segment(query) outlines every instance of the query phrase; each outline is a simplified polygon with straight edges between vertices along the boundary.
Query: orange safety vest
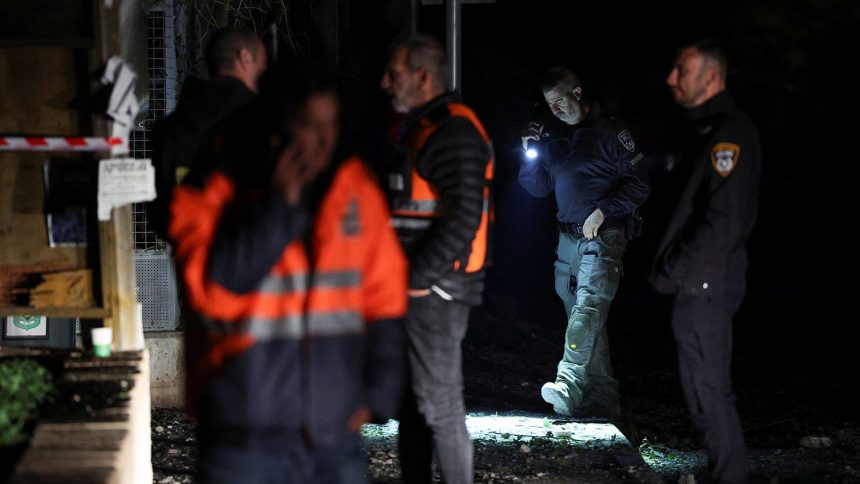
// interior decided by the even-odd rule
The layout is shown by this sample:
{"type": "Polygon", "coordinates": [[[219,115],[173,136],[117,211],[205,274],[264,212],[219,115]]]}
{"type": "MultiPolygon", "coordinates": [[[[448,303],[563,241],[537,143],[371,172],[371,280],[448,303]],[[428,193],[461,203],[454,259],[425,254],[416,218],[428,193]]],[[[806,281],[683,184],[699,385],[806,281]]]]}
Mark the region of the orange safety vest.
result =
{"type": "MultiPolygon", "coordinates": [[[[430,228],[435,218],[441,216],[436,189],[417,171],[417,156],[427,141],[441,124],[426,117],[418,121],[417,126],[410,131],[406,140],[410,152],[409,167],[411,182],[410,189],[401,197],[394,199],[392,203],[392,226],[399,231],[404,230],[422,231],[430,228]]],[[[448,103],[446,107],[448,116],[459,116],[469,120],[490,148],[491,155],[486,164],[484,178],[482,219],[473,239],[468,255],[461,260],[454,261],[454,271],[470,273],[480,271],[488,263],[488,241],[490,226],[494,219],[494,215],[490,189],[494,174],[494,158],[490,139],[483,125],[472,110],[464,104],[456,103],[448,103]]],[[[398,185],[397,181],[389,180],[391,184],[398,185]]]]}

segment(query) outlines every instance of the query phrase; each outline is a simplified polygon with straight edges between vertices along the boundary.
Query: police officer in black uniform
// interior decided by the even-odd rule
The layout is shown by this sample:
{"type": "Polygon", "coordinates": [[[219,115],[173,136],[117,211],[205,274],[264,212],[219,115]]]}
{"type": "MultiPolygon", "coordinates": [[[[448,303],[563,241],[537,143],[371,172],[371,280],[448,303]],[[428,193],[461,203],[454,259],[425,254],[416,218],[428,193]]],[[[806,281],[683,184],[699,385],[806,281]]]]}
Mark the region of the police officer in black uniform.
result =
{"type": "Polygon", "coordinates": [[[629,234],[628,222],[648,196],[650,189],[642,168],[643,155],[631,133],[592,110],[584,101],[580,82],[572,70],[557,66],[546,73],[541,86],[547,104],[560,122],[547,127],[532,123],[521,138],[525,149],[538,140],[543,153],[536,158],[528,152],[519,172],[519,183],[534,197],[545,197],[554,191],[558,207],[559,241],[555,266],[556,291],[563,301],[568,319],[563,357],[559,363],[555,381],[546,383],[541,390],[542,399],[553,405],[554,412],[564,415],[616,418],[619,414],[617,383],[612,374],[605,321],[620,280],[622,258],[629,234]]]}
{"type": "Polygon", "coordinates": [[[748,481],[748,462],[730,376],[732,341],[732,320],[743,298],[747,265],[746,244],[756,218],[762,161],[757,130],[749,117],[737,107],[725,87],[727,65],[724,50],[713,41],[703,41],[681,49],[667,80],[675,100],[683,109],[692,127],[675,170],[679,177],[681,192],[659,248],[650,278],[653,286],[661,293],[673,295],[672,326],[678,351],[679,371],[686,402],[696,428],[702,433],[709,453],[712,481],[722,483],[743,483],[748,481]]]}

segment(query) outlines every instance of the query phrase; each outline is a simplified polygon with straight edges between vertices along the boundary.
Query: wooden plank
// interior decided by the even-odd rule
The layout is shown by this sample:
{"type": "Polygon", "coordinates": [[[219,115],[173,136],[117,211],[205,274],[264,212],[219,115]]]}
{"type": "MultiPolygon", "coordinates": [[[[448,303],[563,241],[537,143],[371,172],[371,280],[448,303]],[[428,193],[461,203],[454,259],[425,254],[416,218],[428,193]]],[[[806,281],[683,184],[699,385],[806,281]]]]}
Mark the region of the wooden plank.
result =
{"type": "MultiPolygon", "coordinates": [[[[68,270],[86,267],[86,253],[84,247],[49,247],[44,202],[44,174],[43,163],[49,157],[45,154],[25,153],[0,153],[0,271],[4,278],[23,273],[32,268],[44,270],[68,270]]],[[[3,84],[0,80],[0,92],[4,92],[3,84]]]]}
{"type": "Polygon", "coordinates": [[[95,305],[92,292],[92,271],[85,269],[42,274],[44,281],[30,291],[30,304],[34,307],[91,307],[95,305]]]}
{"type": "MultiPolygon", "coordinates": [[[[111,219],[106,222],[99,222],[100,263],[103,300],[101,304],[109,310],[111,316],[105,320],[105,325],[113,328],[114,350],[143,349],[142,328],[138,329],[137,304],[133,255],[131,206],[124,206],[112,210],[111,219]]],[[[93,61],[100,66],[112,55],[121,55],[128,61],[133,61],[125,50],[126,36],[130,35],[131,18],[124,18],[124,15],[134,15],[138,10],[126,7],[121,0],[109,4],[98,2],[94,3],[96,21],[94,27],[95,37],[99,40],[93,61]]],[[[99,122],[97,117],[94,126],[95,135],[109,136],[110,125],[99,122]]]]}
{"type": "Polygon", "coordinates": [[[3,108],[0,112],[0,132],[9,134],[18,133],[25,133],[29,135],[78,135],[77,113],[72,102],[76,95],[74,58],[73,49],[48,47],[18,47],[0,49],[0,90],[4,95],[3,108]]]}
{"type": "Polygon", "coordinates": [[[50,317],[78,317],[86,319],[103,319],[109,317],[109,312],[104,308],[99,307],[79,308],[57,307],[49,307],[37,308],[30,306],[0,306],[0,315],[44,315],[50,317]]]}
{"type": "MultiPolygon", "coordinates": [[[[114,416],[118,421],[108,422],[41,423],[37,425],[30,445],[16,468],[11,483],[54,482],[65,484],[81,483],[114,483],[147,484],[152,482],[150,425],[149,356],[147,350],[117,353],[121,363],[132,361],[136,363],[127,406],[110,407],[103,410],[95,418],[114,416]]],[[[76,363],[86,360],[72,359],[76,363]]]]}
{"type": "Polygon", "coordinates": [[[96,483],[103,484],[119,483],[118,470],[112,467],[89,467],[91,468],[67,469],[61,469],[61,472],[51,475],[46,475],[46,473],[38,469],[21,473],[16,473],[9,484],[92,484],[96,483]]]}
{"type": "MultiPolygon", "coordinates": [[[[116,451],[120,450],[121,443],[128,431],[127,428],[103,430],[63,429],[54,426],[40,425],[37,429],[30,442],[31,448],[50,449],[66,449],[70,448],[88,450],[111,450],[116,451]]],[[[124,422],[122,427],[129,427],[124,422]]]]}
{"type": "Polygon", "coordinates": [[[90,369],[98,369],[98,368],[114,370],[124,370],[131,374],[135,373],[139,360],[118,360],[102,358],[91,360],[66,360],[63,367],[71,370],[90,369]]]}
{"type": "Polygon", "coordinates": [[[46,475],[57,475],[60,470],[91,467],[113,467],[118,459],[118,452],[110,450],[57,449],[47,449],[29,448],[18,467],[18,472],[28,472],[39,471],[46,475]],[[46,462],[51,464],[46,466],[46,462]]]}
{"type": "Polygon", "coordinates": [[[110,317],[105,319],[105,326],[113,327],[114,347],[117,351],[142,348],[142,328],[138,329],[137,302],[135,284],[136,279],[133,259],[131,206],[113,208],[110,221],[99,222],[103,303],[110,313],[110,317]]]}
{"type": "Polygon", "coordinates": [[[61,423],[41,423],[37,426],[37,430],[44,428],[45,431],[52,432],[86,432],[90,431],[111,432],[123,431],[128,429],[129,425],[127,422],[73,422],[61,423]]]}

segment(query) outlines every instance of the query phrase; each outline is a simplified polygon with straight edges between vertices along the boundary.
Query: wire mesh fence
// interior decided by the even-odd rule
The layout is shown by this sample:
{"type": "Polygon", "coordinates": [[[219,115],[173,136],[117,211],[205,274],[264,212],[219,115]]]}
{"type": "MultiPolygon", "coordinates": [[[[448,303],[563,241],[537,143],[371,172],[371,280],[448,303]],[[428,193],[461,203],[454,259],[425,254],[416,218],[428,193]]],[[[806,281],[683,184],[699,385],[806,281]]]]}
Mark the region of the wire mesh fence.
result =
{"type": "MultiPolygon", "coordinates": [[[[149,85],[148,92],[147,118],[132,131],[129,142],[130,153],[133,158],[142,159],[152,157],[152,126],[154,122],[165,117],[175,106],[175,95],[176,73],[174,44],[172,36],[174,28],[174,17],[172,13],[171,2],[165,2],[163,9],[155,9],[149,12],[147,18],[147,52],[149,85]]],[[[132,205],[133,223],[133,238],[135,252],[164,253],[168,245],[156,235],[148,221],[145,203],[137,203],[132,205]]]]}

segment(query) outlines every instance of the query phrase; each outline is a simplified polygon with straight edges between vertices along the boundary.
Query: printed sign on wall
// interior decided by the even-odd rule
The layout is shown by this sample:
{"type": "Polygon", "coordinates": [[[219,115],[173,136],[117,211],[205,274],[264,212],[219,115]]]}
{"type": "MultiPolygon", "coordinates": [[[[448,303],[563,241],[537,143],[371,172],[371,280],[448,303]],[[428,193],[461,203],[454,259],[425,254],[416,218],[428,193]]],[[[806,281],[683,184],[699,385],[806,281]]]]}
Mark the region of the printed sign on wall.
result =
{"type": "Polygon", "coordinates": [[[18,315],[16,316],[7,316],[4,326],[4,337],[8,339],[48,339],[48,331],[47,316],[42,316],[18,315]]]}

